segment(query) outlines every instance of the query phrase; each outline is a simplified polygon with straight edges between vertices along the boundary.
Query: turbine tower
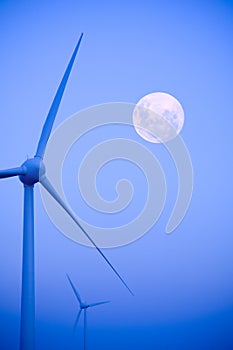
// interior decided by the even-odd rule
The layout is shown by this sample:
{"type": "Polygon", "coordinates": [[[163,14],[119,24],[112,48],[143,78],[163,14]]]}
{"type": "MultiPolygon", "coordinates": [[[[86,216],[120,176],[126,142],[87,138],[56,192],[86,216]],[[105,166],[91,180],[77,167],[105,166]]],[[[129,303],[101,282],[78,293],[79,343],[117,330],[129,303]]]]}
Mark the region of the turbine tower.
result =
{"type": "Polygon", "coordinates": [[[87,309],[90,307],[92,307],[104,304],[109,303],[109,301],[105,301],[93,303],[87,303],[83,301],[82,300],[78,292],[68,274],[67,277],[69,281],[75,295],[79,303],[80,309],[77,315],[74,326],[74,332],[76,328],[80,317],[83,310],[84,312],[84,350],[86,350],[87,329],[87,309]]]}
{"type": "Polygon", "coordinates": [[[15,168],[0,171],[0,178],[5,178],[18,176],[24,187],[24,200],[23,223],[23,241],[22,264],[21,310],[20,333],[20,350],[34,350],[35,340],[35,300],[34,267],[34,185],[39,182],[51,195],[73,220],[97,250],[128,290],[133,294],[120,275],[93,240],[80,224],[74,215],[60,197],[46,176],[46,170],[43,162],[43,158],[45,151],[59,107],[65,88],[81,42],[83,34],[81,34],[56,93],[45,121],[34,158],[28,159],[20,166],[15,168]]]}

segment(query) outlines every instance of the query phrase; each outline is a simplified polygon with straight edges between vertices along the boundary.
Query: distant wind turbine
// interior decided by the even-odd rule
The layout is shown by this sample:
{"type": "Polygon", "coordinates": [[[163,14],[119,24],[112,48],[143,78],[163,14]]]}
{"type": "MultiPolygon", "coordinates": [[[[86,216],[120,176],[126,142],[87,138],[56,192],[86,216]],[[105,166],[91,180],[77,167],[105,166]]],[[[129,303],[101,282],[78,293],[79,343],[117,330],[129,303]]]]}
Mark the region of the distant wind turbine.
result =
{"type": "Polygon", "coordinates": [[[43,162],[43,158],[45,151],[59,107],[70,73],[82,39],[83,34],[81,34],[64,74],[53,101],[45,121],[34,158],[28,159],[19,167],[0,171],[0,178],[6,178],[15,176],[19,176],[20,181],[24,184],[24,203],[23,226],[23,242],[22,265],[22,278],[21,301],[20,341],[20,350],[34,350],[35,340],[35,297],[34,274],[34,184],[40,182],[41,184],[67,213],[73,220],[97,250],[128,290],[133,294],[120,275],[93,240],[84,229],[53,187],[47,178],[45,166],[43,162]]]}
{"type": "Polygon", "coordinates": [[[76,328],[80,317],[83,310],[84,312],[84,350],[86,350],[86,346],[87,330],[87,309],[90,307],[92,307],[104,304],[109,303],[109,301],[105,301],[93,303],[87,303],[83,301],[82,300],[78,292],[68,274],[67,277],[70,283],[74,293],[79,303],[80,307],[80,309],[77,315],[74,326],[74,332],[76,328]]]}

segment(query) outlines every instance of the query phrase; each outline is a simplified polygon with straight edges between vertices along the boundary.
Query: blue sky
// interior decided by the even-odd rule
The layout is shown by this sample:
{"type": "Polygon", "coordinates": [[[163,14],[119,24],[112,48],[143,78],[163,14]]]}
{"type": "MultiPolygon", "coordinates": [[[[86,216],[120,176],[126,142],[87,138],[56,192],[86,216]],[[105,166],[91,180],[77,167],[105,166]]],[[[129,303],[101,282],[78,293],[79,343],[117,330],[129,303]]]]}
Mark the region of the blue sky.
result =
{"type": "MultiPolygon", "coordinates": [[[[58,231],[51,222],[43,206],[38,185],[35,194],[36,260],[36,309],[37,349],[74,349],[81,345],[81,322],[74,339],[71,334],[78,306],[66,278],[68,272],[82,295],[87,301],[111,300],[111,303],[89,311],[88,340],[90,349],[215,349],[232,349],[233,294],[232,251],[233,242],[231,212],[233,197],[231,154],[232,146],[233,16],[233,7],[231,1],[141,1],[129,2],[85,1],[30,2],[0,1],[1,94],[0,165],[2,169],[21,164],[29,155],[33,157],[42,125],[65,67],[80,33],[84,31],[84,38],[55,123],[55,128],[70,116],[82,109],[101,103],[121,101],[135,103],[143,96],[151,92],[162,91],[176,96],[184,108],[185,120],[182,136],[189,150],[194,170],[194,188],[192,200],[186,217],[171,236],[165,235],[165,228],[177,195],[177,176],[175,166],[164,147],[143,141],[137,134],[122,128],[108,128],[86,137],[75,149],[78,153],[74,170],[78,169],[82,157],[94,143],[112,137],[130,137],[144,145],[159,159],[167,180],[168,194],[164,210],[159,220],[145,236],[129,245],[104,251],[108,257],[134,291],[135,296],[131,297],[98,254],[92,249],[76,244],[58,231]]],[[[1,349],[15,349],[18,343],[20,311],[21,248],[22,238],[22,187],[17,178],[0,181],[1,218],[0,271],[1,282],[0,295],[1,349]]],[[[140,209],[145,198],[142,174],[132,165],[118,161],[104,170],[96,183],[105,199],[114,198],[114,181],[125,176],[134,183],[135,196],[129,217],[140,209]]],[[[73,187],[67,183],[66,192],[74,204],[73,187]]],[[[88,219],[89,209],[82,204],[81,215],[88,219]]],[[[69,157],[66,172],[72,162],[69,157]]],[[[101,221],[96,213],[94,219],[101,221]]],[[[116,216],[111,224],[118,222],[116,216]]],[[[77,189],[77,200],[81,199],[77,189]]]]}

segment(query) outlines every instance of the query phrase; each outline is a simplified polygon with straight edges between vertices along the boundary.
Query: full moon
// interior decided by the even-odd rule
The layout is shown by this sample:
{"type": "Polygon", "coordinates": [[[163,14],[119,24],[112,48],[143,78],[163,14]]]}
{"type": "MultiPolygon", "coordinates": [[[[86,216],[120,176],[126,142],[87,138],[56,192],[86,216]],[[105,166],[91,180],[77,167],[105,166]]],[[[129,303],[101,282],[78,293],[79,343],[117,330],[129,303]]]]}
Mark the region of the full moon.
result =
{"type": "Polygon", "coordinates": [[[184,122],[184,113],[183,109],[181,105],[176,98],[169,94],[160,92],[156,92],[147,95],[140,99],[136,105],[133,112],[133,122],[136,132],[144,139],[150,142],[155,143],[164,143],[176,137],[180,132],[183,126],[184,122]]]}

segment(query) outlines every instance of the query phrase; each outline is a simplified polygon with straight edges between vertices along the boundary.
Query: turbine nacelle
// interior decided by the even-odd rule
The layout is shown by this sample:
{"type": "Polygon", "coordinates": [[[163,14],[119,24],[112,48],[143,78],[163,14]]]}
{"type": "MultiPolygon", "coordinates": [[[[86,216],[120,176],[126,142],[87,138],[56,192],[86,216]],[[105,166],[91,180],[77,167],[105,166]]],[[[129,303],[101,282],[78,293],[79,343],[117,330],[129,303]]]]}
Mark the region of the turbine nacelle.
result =
{"type": "Polygon", "coordinates": [[[80,308],[83,309],[87,309],[90,305],[84,302],[81,302],[80,304],[80,308]]]}
{"type": "Polygon", "coordinates": [[[23,168],[25,173],[19,176],[20,181],[25,185],[31,186],[38,182],[39,182],[41,176],[45,174],[45,166],[41,158],[36,156],[33,158],[27,159],[22,165],[21,167],[23,168]]]}

